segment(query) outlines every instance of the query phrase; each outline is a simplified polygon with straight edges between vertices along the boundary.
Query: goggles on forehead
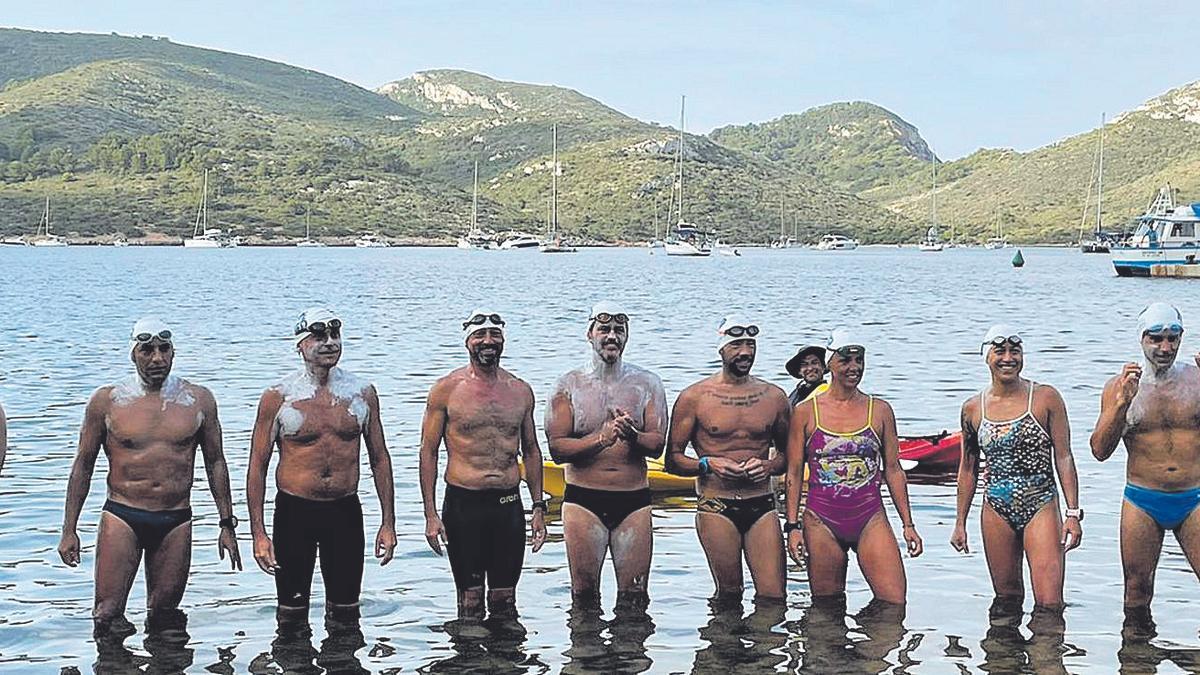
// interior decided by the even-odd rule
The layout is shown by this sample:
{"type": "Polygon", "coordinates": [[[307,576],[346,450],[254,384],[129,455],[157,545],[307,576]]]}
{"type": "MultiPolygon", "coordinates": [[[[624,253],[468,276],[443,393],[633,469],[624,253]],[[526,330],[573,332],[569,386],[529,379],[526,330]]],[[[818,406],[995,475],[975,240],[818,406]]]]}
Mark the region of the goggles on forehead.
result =
{"type": "Polygon", "coordinates": [[[502,327],[506,324],[499,314],[492,314],[476,314],[463,323],[463,330],[467,329],[470,325],[481,325],[489,322],[502,327]]]}
{"type": "Polygon", "coordinates": [[[759,327],[755,325],[743,326],[734,325],[725,329],[722,334],[730,337],[739,338],[745,337],[750,338],[754,338],[758,335],[760,331],[759,327]]]}
{"type": "Polygon", "coordinates": [[[339,331],[342,326],[341,320],[336,318],[326,321],[317,321],[310,323],[304,320],[297,324],[295,331],[296,336],[306,332],[316,334],[321,334],[330,332],[339,331]]]}
{"type": "Polygon", "coordinates": [[[1146,327],[1143,333],[1155,334],[1167,332],[1168,333],[1180,334],[1183,332],[1183,328],[1181,324],[1176,322],[1170,323],[1161,323],[1146,327]]]}
{"type": "Polygon", "coordinates": [[[1001,347],[1007,343],[1013,346],[1022,346],[1022,338],[1018,335],[1013,335],[1011,336],[997,336],[991,340],[988,344],[994,347],[1001,347]]]}
{"type": "Polygon", "coordinates": [[[152,339],[157,338],[165,342],[172,342],[172,332],[165,329],[156,333],[144,332],[136,334],[133,338],[137,343],[149,343],[152,339]]]}
{"type": "Polygon", "coordinates": [[[591,317],[591,320],[600,323],[607,323],[614,322],[620,324],[627,324],[629,320],[628,314],[623,313],[615,313],[601,312],[591,317]]]}
{"type": "Polygon", "coordinates": [[[858,345],[845,345],[832,351],[844,359],[845,359],[855,355],[860,355],[865,354],[865,347],[858,345]]]}

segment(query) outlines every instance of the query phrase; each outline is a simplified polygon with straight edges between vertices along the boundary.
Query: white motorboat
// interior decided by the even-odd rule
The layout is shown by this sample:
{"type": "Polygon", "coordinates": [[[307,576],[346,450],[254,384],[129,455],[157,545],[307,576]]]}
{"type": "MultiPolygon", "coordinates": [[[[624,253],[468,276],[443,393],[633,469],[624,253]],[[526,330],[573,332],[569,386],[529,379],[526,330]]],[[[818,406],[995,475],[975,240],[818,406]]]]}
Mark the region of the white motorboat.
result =
{"type": "Polygon", "coordinates": [[[1,240],[0,241],[0,246],[28,246],[30,245],[22,236],[16,236],[12,237],[7,237],[1,240]]]}
{"type": "Polygon", "coordinates": [[[713,250],[720,255],[735,257],[739,257],[741,254],[737,248],[727,243],[722,242],[719,238],[713,243],[713,250]]]}
{"type": "Polygon", "coordinates": [[[524,233],[512,233],[503,240],[499,246],[499,250],[511,250],[527,248],[535,248],[539,246],[539,240],[536,236],[524,233]]]}
{"type": "Polygon", "coordinates": [[[1151,266],[1166,264],[1194,264],[1200,261],[1200,203],[1176,206],[1173,187],[1167,185],[1159,190],[1145,214],[1138,218],[1139,226],[1131,237],[1110,249],[1113,266],[1118,276],[1149,276],[1151,266]]]}
{"type": "Polygon", "coordinates": [[[815,247],[815,249],[825,251],[837,251],[854,250],[860,245],[857,240],[840,234],[826,234],[820,240],[815,247]]]}
{"type": "Polygon", "coordinates": [[[63,238],[50,232],[51,227],[50,214],[49,197],[47,197],[45,203],[44,212],[32,241],[32,245],[36,247],[64,247],[68,246],[68,242],[63,238]]]}
{"type": "Polygon", "coordinates": [[[129,242],[123,238],[116,238],[109,244],[114,247],[129,247],[129,242]]]}
{"type": "Polygon", "coordinates": [[[354,241],[355,248],[382,248],[389,247],[388,243],[382,240],[376,234],[364,234],[354,241]]]}

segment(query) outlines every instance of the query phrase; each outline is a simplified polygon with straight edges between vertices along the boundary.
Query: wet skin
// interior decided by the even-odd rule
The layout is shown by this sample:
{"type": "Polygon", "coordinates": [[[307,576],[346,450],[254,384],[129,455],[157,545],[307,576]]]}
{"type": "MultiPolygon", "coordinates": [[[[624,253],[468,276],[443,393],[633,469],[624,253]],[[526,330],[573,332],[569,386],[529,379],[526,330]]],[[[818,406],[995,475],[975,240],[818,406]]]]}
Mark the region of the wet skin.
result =
{"type": "MultiPolygon", "coordinates": [[[[471,363],[440,378],[430,390],[423,419],[419,463],[420,482],[426,520],[426,538],[430,547],[440,556],[446,538],[445,530],[435,505],[435,488],[438,466],[438,450],[444,441],[448,459],[444,479],[448,484],[469,489],[510,489],[520,484],[518,453],[524,463],[531,500],[542,500],[542,458],[533,421],[534,395],[528,384],[499,366],[505,340],[500,329],[486,328],[471,333],[465,341],[471,363]]],[[[459,615],[479,616],[483,613],[484,588],[480,587],[458,591],[459,615]]],[[[515,588],[488,588],[486,605],[494,612],[507,613],[515,607],[515,588]]],[[[544,515],[540,509],[532,509],[532,552],[539,551],[546,537],[544,515]]]]}
{"type": "MultiPolygon", "coordinates": [[[[566,465],[565,473],[568,484],[601,490],[630,491],[648,487],[646,457],[660,457],[666,442],[666,401],[661,381],[650,372],[623,363],[621,358],[628,339],[627,325],[613,321],[606,323],[593,322],[587,333],[593,352],[593,367],[569,372],[561,378],[549,406],[545,424],[549,452],[555,461],[566,465]]],[[[578,504],[564,503],[562,507],[563,526],[574,601],[581,605],[598,605],[601,567],[610,550],[618,588],[618,602],[644,603],[652,554],[651,506],[630,513],[611,533],[596,514],[578,504]]]]}
{"type": "MultiPolygon", "coordinates": [[[[841,596],[845,591],[848,555],[823,521],[815,514],[805,511],[800,528],[789,533],[788,547],[791,557],[799,564],[806,560],[813,597],[841,596]]],[[[858,541],[857,560],[876,600],[902,605],[906,600],[906,580],[903,565],[885,509],[880,509],[864,527],[858,541]]],[[[865,369],[865,354],[832,355],[829,362],[830,388],[819,396],[822,427],[834,431],[861,429],[868,415],[869,397],[858,389],[865,369]]],[[[885,482],[903,524],[903,535],[909,555],[916,557],[923,551],[923,544],[913,524],[905,475],[899,463],[895,415],[887,402],[876,398],[871,426],[882,442],[882,464],[885,482]]],[[[797,523],[803,490],[808,489],[803,480],[807,440],[817,430],[813,398],[798,405],[793,412],[788,450],[787,520],[797,523]]]]}
{"type": "MultiPolygon", "coordinates": [[[[1122,441],[1127,451],[1127,482],[1141,487],[1168,492],[1177,492],[1200,486],[1200,370],[1192,364],[1176,364],[1182,342],[1182,334],[1165,331],[1157,334],[1145,333],[1141,338],[1144,364],[1126,363],[1119,374],[1108,381],[1102,394],[1100,415],[1091,438],[1092,453],[1100,461],[1108,460],[1122,441]]],[[[1127,613],[1147,607],[1152,600],[1155,574],[1165,532],[1153,518],[1136,506],[1124,500],[1121,515],[1121,554],[1125,581],[1124,602],[1127,613]]],[[[1200,578],[1200,509],[1196,509],[1173,531],[1195,574],[1200,578]]],[[[1193,360],[1200,366],[1200,353],[1193,360]]]]}
{"type": "MultiPolygon", "coordinates": [[[[221,519],[229,517],[233,511],[216,402],[208,389],[180,380],[185,396],[164,400],[162,390],[173,364],[174,346],[157,338],[137,345],[131,356],[144,392],[130,400],[114,401],[114,386],[101,387],[92,396],[86,408],[76,456],[69,478],[62,535],[58,548],[61,559],[72,568],[80,563],[80,543],[76,529],[100,449],[104,449],[109,467],[107,477],[108,497],[121,504],[151,511],[189,508],[196,448],[201,448],[210,487],[221,519]]],[[[109,512],[101,512],[96,549],[94,618],[98,628],[122,616],[143,552],[130,526],[109,512]]],[[[192,529],[190,521],[172,529],[155,551],[146,553],[147,607],[151,613],[176,609],[183,595],[190,568],[192,529]]],[[[217,550],[222,559],[228,554],[233,569],[242,569],[234,531],[221,527],[217,550]]]]}
{"type": "MultiPolygon", "coordinates": [[[[770,476],[784,473],[790,411],[786,394],[778,387],[750,375],[756,353],[756,341],[747,339],[732,341],[721,349],[722,371],[687,387],[678,397],[671,416],[666,467],[673,474],[699,477],[699,458],[707,457],[711,473],[697,479],[700,498],[720,497],[743,499],[771,494],[770,476]],[[684,452],[690,443],[698,458],[689,457],[684,452]],[[772,444],[778,451],[771,457],[772,444]]],[[[785,596],[785,556],[778,517],[773,510],[757,520],[744,537],[727,517],[714,513],[697,512],[696,527],[716,583],[718,596],[740,596],[743,588],[742,557],[746,558],[758,598],[777,598],[785,596]]]]}
{"type": "MultiPolygon", "coordinates": [[[[1028,561],[1036,606],[1060,610],[1063,605],[1063,587],[1065,572],[1065,553],[1079,546],[1082,538],[1082,526],[1076,517],[1061,519],[1057,497],[1038,512],[1022,531],[1016,531],[985,501],[982,508],[981,527],[986,556],[996,596],[1020,601],[1024,596],[1021,562],[1023,557],[1028,561]]],[[[1007,342],[1002,345],[990,345],[985,359],[991,375],[991,386],[984,392],[989,420],[1013,420],[1025,414],[1032,383],[1019,377],[1023,367],[1023,346],[1007,342]]],[[[1078,508],[1078,478],[1070,446],[1070,431],[1065,404],[1056,389],[1041,384],[1033,393],[1032,414],[1049,435],[1053,446],[1053,461],[1067,507],[1078,508]]],[[[950,544],[961,553],[969,553],[966,523],[976,490],[981,456],[978,433],[982,413],[979,396],[972,396],[963,403],[961,414],[963,449],[957,480],[957,520],[950,544]]]]}
{"type": "Polygon", "coordinates": [[[294,496],[316,501],[330,501],[356,494],[359,481],[360,440],[365,444],[380,505],[382,523],[376,535],[374,553],[382,566],[390,562],[397,542],[394,527],[394,493],[391,462],[380,417],[378,395],[373,385],[367,385],[360,393],[367,410],[365,422],[361,423],[351,411],[351,401],[334,397],[329,387],[331,371],[340,360],[342,349],[340,330],[309,334],[297,347],[316,393],[309,399],[285,401],[284,392],[273,386],[261,395],[252,436],[247,481],[247,496],[255,560],[263,571],[272,574],[279,568],[272,541],[266,532],[264,510],[267,471],[274,447],[279,448],[279,463],[276,470],[276,481],[280,490],[294,496]],[[291,433],[285,432],[280,422],[280,412],[285,402],[302,415],[303,422],[291,433]]]}

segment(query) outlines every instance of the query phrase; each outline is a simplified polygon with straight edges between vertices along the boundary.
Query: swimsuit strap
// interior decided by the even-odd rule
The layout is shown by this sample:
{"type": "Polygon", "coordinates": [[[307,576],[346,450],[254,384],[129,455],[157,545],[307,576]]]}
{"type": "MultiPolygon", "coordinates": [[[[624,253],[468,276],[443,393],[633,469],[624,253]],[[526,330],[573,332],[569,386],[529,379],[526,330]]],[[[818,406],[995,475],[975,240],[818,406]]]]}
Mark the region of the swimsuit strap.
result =
{"type": "Polygon", "coordinates": [[[1032,411],[1033,395],[1035,390],[1037,386],[1037,383],[1031,380],[1029,382],[1029,391],[1026,415],[1032,416],[1032,411]]]}
{"type": "Polygon", "coordinates": [[[822,427],[819,420],[819,414],[817,406],[817,397],[813,397],[814,409],[814,419],[817,429],[829,434],[837,436],[846,437],[859,435],[872,428],[873,412],[873,405],[874,397],[868,394],[868,416],[866,424],[862,427],[856,430],[849,432],[838,432],[822,427]]]}
{"type": "Polygon", "coordinates": [[[819,408],[818,403],[819,396],[814,396],[812,400],[813,401],[814,415],[814,420],[815,424],[818,429],[820,428],[819,412],[819,408]]]}

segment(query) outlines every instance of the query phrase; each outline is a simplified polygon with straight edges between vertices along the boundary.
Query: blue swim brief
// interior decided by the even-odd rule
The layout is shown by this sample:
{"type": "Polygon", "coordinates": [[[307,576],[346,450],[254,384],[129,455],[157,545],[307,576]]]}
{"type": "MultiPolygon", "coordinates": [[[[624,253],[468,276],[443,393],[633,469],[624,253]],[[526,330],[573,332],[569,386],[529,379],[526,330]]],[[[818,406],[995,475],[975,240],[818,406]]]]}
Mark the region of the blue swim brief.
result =
{"type": "Polygon", "coordinates": [[[1176,492],[1168,492],[1146,488],[1127,483],[1124,492],[1124,498],[1155,520],[1157,524],[1165,530],[1173,530],[1179,527],[1200,504],[1200,487],[1176,492]]]}

